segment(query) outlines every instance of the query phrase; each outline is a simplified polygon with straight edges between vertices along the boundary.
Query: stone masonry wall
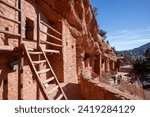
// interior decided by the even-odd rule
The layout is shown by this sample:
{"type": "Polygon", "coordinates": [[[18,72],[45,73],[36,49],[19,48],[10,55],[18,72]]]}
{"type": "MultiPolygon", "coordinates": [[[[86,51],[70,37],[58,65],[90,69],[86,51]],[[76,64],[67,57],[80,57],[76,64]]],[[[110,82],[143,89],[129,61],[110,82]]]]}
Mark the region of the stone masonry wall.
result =
{"type": "MultiPolygon", "coordinates": [[[[8,62],[13,60],[17,61],[18,60],[18,56],[13,55],[12,53],[8,53],[8,55],[4,52],[2,53],[0,53],[0,99],[18,99],[18,71],[13,72],[13,71],[8,68],[8,62]]],[[[37,38],[37,14],[40,13],[41,15],[42,20],[47,23],[48,23],[45,16],[40,11],[37,7],[35,2],[34,2],[30,0],[26,0],[22,2],[23,6],[23,37],[25,37],[25,32],[26,18],[30,18],[34,23],[34,27],[33,34],[34,32],[33,39],[34,40],[30,40],[24,39],[24,43],[25,43],[27,47],[32,48],[36,48],[36,42],[35,42],[37,38]]],[[[24,70],[23,75],[23,99],[36,99],[36,82],[37,81],[33,80],[33,76],[25,57],[25,65],[23,69],[24,70]]],[[[18,41],[17,37],[11,36],[13,35],[8,35],[0,33],[0,46],[3,45],[7,45],[11,46],[18,47],[18,41]]],[[[0,28],[4,30],[7,30],[14,33],[18,33],[18,25],[14,23],[4,20],[0,18],[0,28]]],[[[6,16],[7,16],[13,19],[18,19],[18,13],[16,12],[4,5],[0,4],[0,14],[6,16]]],[[[9,1],[7,0],[2,0],[6,2],[7,2],[13,6],[19,7],[18,6],[18,1],[14,0],[9,1]]],[[[47,31],[47,28],[43,26],[41,26],[42,30],[47,31]]],[[[41,39],[46,39],[46,36],[42,34],[41,37],[41,39]]],[[[42,95],[41,94],[40,99],[43,99],[42,95]]],[[[41,46],[45,48],[45,45],[43,45],[41,46]]]]}
{"type": "Polygon", "coordinates": [[[0,100],[4,99],[2,100],[13,99],[13,100],[17,99],[18,93],[17,84],[18,86],[18,81],[17,70],[16,72],[12,72],[12,70],[10,70],[7,64],[8,61],[12,59],[14,59],[14,57],[10,57],[8,54],[8,56],[4,56],[0,55],[0,100]]]}
{"type": "MultiPolygon", "coordinates": [[[[37,14],[40,13],[43,21],[54,26],[57,30],[62,31],[62,42],[63,48],[58,50],[62,50],[60,57],[52,56],[48,58],[51,59],[52,66],[55,70],[56,74],[59,78],[59,81],[67,83],[77,81],[77,73],[79,77],[83,67],[83,62],[84,54],[86,53],[95,55],[100,54],[100,47],[102,47],[105,45],[101,42],[102,38],[100,38],[98,26],[89,0],[54,0],[50,1],[46,0],[23,0],[23,35],[25,39],[25,35],[26,17],[33,21],[33,35],[33,40],[24,39],[24,42],[28,48],[36,48],[37,32],[37,14]],[[63,20],[62,28],[60,28],[61,22],[63,20]],[[81,52],[76,52],[79,48],[81,52]]],[[[18,82],[17,75],[18,77],[17,71],[13,72],[9,71],[3,72],[9,59],[14,60],[19,60],[10,54],[13,58],[1,55],[0,52],[0,71],[1,75],[0,80],[0,99],[7,99],[3,97],[6,95],[8,99],[17,99],[18,89],[18,82]],[[2,62],[4,58],[5,62],[2,62]]],[[[25,57],[25,62],[24,71],[23,76],[24,74],[23,83],[23,99],[36,99],[36,83],[33,79],[33,77],[25,57]]],[[[9,45],[17,47],[18,45],[18,40],[15,36],[0,34],[0,45],[9,45]]],[[[18,31],[18,25],[4,20],[0,18],[0,28],[17,33],[18,31]]],[[[18,19],[18,13],[10,9],[4,5],[0,5],[0,14],[8,16],[13,19],[18,19]]],[[[18,4],[16,0],[2,0],[8,2],[13,6],[17,6],[18,4]]],[[[46,32],[50,32],[46,27],[42,25],[41,29],[46,32]]],[[[47,36],[41,33],[41,39],[46,40],[47,36]]],[[[49,48],[48,46],[42,45],[42,48],[49,48]]],[[[41,95],[39,99],[44,99],[41,95]]],[[[55,42],[51,39],[50,37],[51,42],[55,42]]],[[[56,49],[55,47],[50,49],[56,49]]],[[[45,66],[41,66],[42,69],[45,66]]]]}
{"type": "MultiPolygon", "coordinates": [[[[5,20],[1,18],[0,19],[0,28],[5,30],[8,31],[12,32],[13,33],[18,33],[18,24],[13,23],[9,21],[5,20]]],[[[6,6],[2,4],[0,4],[0,14],[12,19],[17,20],[18,20],[18,12],[15,11],[10,8],[9,8],[6,6]]],[[[17,44],[18,41],[15,36],[3,34],[0,34],[0,45],[10,45],[17,46],[18,42],[17,44]]],[[[10,5],[18,7],[16,6],[18,5],[17,2],[15,0],[9,1],[11,0],[7,1],[9,0],[3,0],[8,2],[6,3],[12,4],[10,5]]]]}
{"type": "Polygon", "coordinates": [[[63,32],[62,30],[63,36],[63,46],[64,44],[63,49],[63,64],[64,68],[63,66],[64,78],[64,82],[72,82],[76,80],[77,80],[77,74],[76,70],[77,72],[76,63],[76,41],[72,36],[69,29],[68,28],[65,22],[63,22],[63,32]]]}
{"type": "Polygon", "coordinates": [[[99,87],[94,83],[91,82],[86,79],[82,79],[81,77],[80,82],[80,87],[81,93],[84,98],[88,100],[120,100],[121,98],[122,97],[117,97],[117,95],[113,94],[114,93],[108,91],[105,89],[101,87],[99,87]]]}
{"type": "Polygon", "coordinates": [[[92,100],[120,100],[129,99],[133,100],[131,99],[137,100],[142,99],[144,98],[133,96],[135,95],[131,95],[127,93],[122,93],[118,90],[112,89],[112,87],[106,86],[103,84],[102,85],[98,82],[97,82],[92,79],[85,79],[81,78],[80,81],[80,90],[82,95],[85,99],[92,100]]]}

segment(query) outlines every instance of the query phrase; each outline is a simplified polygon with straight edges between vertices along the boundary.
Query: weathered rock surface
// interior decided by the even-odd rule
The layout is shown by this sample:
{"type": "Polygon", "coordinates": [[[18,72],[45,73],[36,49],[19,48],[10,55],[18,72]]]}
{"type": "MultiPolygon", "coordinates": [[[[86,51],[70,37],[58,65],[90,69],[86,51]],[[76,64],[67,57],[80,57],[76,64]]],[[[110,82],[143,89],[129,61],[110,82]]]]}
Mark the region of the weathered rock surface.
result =
{"type": "MultiPolygon", "coordinates": [[[[88,0],[50,0],[52,1],[46,0],[35,0],[43,12],[51,23],[56,23],[62,20],[63,20],[67,23],[73,37],[76,38],[77,42],[77,46],[80,45],[82,46],[82,50],[83,49],[87,52],[85,53],[94,54],[99,54],[103,49],[101,48],[110,48],[103,40],[101,36],[99,34],[99,30],[94,13],[90,4],[90,1],[88,0]]],[[[115,57],[114,53],[113,54],[115,57]]]]}
{"type": "MultiPolygon", "coordinates": [[[[116,57],[111,49],[99,34],[99,29],[89,0],[22,0],[22,6],[23,12],[22,16],[23,32],[24,43],[26,44],[28,48],[36,48],[37,32],[37,14],[41,14],[41,20],[50,25],[58,31],[61,32],[62,30],[62,36],[56,34],[49,30],[45,26],[41,26],[41,29],[61,38],[62,38],[62,42],[63,48],[60,49],[64,55],[60,56],[52,55],[49,58],[54,71],[57,75],[60,82],[65,82],[64,86],[68,87],[70,85],[75,85],[77,77],[80,77],[82,71],[82,75],[88,78],[95,78],[98,76],[94,72],[94,64],[96,55],[102,53],[101,54],[105,60],[104,55],[111,59],[116,57]],[[32,26],[32,30],[33,40],[26,40],[27,22],[27,18],[34,22],[32,26]],[[85,57],[86,53],[91,59],[85,60],[85,57]],[[89,68],[84,70],[83,69],[89,65],[93,69],[89,68]],[[110,57],[107,55],[111,55],[110,57]]],[[[19,84],[18,79],[18,71],[13,72],[8,69],[6,65],[7,61],[12,60],[16,61],[17,57],[15,56],[10,56],[8,53],[6,56],[4,52],[4,56],[0,56],[0,70],[1,74],[0,79],[0,95],[1,93],[0,99],[17,99],[18,95],[18,89],[17,85],[19,84]],[[3,84],[3,80],[5,83],[7,84],[3,84]]],[[[23,82],[23,99],[36,99],[37,91],[36,87],[36,83],[32,75],[32,73],[28,65],[27,61],[25,61],[25,65],[23,69],[23,73],[24,77],[23,82]]],[[[1,46],[2,49],[8,48],[7,46],[11,46],[11,50],[16,47],[18,47],[18,38],[11,35],[0,33],[0,45],[6,45],[5,48],[1,46]]],[[[13,23],[0,18],[0,27],[4,30],[9,31],[13,33],[18,33],[18,24],[13,23]]],[[[0,4],[0,14],[13,19],[18,20],[18,13],[5,5],[0,4]]],[[[2,0],[13,6],[18,7],[18,0],[2,0]]],[[[47,40],[47,36],[41,33],[41,40],[47,40]]],[[[100,62],[96,60],[97,67],[100,67],[100,62]]],[[[43,79],[45,79],[47,75],[42,75],[43,79]]],[[[44,99],[41,95],[39,99],[44,99]]],[[[44,49],[46,46],[41,44],[44,49]]],[[[50,39],[50,41],[55,42],[54,40],[50,39]]],[[[41,68],[45,68],[44,64],[41,68]]],[[[52,49],[59,49],[57,48],[51,48],[52,49]]]]}

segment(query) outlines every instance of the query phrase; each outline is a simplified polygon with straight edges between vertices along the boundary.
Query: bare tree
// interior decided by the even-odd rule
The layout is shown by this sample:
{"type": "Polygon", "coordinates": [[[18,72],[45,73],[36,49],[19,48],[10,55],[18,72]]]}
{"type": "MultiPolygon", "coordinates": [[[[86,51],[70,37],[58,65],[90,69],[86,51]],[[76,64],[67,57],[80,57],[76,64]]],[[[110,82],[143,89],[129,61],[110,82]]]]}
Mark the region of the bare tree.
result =
{"type": "Polygon", "coordinates": [[[106,33],[107,35],[107,32],[101,29],[100,28],[99,33],[105,40],[107,38],[106,33]]]}
{"type": "Polygon", "coordinates": [[[93,7],[93,11],[96,17],[98,15],[98,11],[97,13],[98,9],[97,7],[93,7]]]}

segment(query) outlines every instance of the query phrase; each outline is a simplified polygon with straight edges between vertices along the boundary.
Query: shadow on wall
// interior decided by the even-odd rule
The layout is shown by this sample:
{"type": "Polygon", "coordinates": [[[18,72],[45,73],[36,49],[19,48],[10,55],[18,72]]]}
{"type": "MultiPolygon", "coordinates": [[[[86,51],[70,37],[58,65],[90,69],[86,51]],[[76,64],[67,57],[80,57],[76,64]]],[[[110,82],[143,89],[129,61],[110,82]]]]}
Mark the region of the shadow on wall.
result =
{"type": "Polygon", "coordinates": [[[63,89],[66,95],[69,100],[83,100],[84,99],[81,94],[80,89],[80,88],[79,84],[75,83],[69,83],[63,87],[63,89]]]}
{"type": "Polygon", "coordinates": [[[8,74],[11,72],[9,68],[5,67],[3,67],[0,75],[0,88],[3,87],[3,91],[2,94],[3,100],[8,100],[8,74]]]}
{"type": "MultiPolygon", "coordinates": [[[[4,34],[4,39],[5,37],[4,41],[4,45],[9,45],[8,40],[9,37],[8,34],[4,34]]],[[[6,27],[5,30],[8,31],[8,27],[6,27]]]]}
{"type": "MultiPolygon", "coordinates": [[[[18,36],[13,35],[9,34],[4,34],[4,37],[2,39],[4,43],[4,45],[9,45],[9,39],[18,39],[18,36]]],[[[6,26],[5,31],[12,32],[10,31],[9,31],[9,27],[7,27],[6,26]]],[[[17,33],[16,32],[16,34],[17,34],[17,33]]],[[[16,42],[16,44],[17,44],[17,43],[16,42]]]]}

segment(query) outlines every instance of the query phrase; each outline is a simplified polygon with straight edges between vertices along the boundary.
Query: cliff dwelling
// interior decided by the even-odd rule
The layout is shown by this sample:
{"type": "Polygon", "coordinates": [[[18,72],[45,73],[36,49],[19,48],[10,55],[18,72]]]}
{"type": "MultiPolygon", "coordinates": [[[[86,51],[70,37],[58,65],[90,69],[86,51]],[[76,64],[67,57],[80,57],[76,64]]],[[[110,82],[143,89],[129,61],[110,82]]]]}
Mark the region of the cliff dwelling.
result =
{"type": "Polygon", "coordinates": [[[127,74],[121,74],[116,69],[117,57],[111,47],[106,42],[100,34],[98,25],[91,5],[89,0],[13,0],[0,0],[0,99],[3,100],[58,100],[63,99],[63,100],[100,99],[144,99],[143,89],[142,89],[137,79],[134,83],[129,83],[127,74]],[[115,81],[116,77],[121,78],[115,81]]]}

